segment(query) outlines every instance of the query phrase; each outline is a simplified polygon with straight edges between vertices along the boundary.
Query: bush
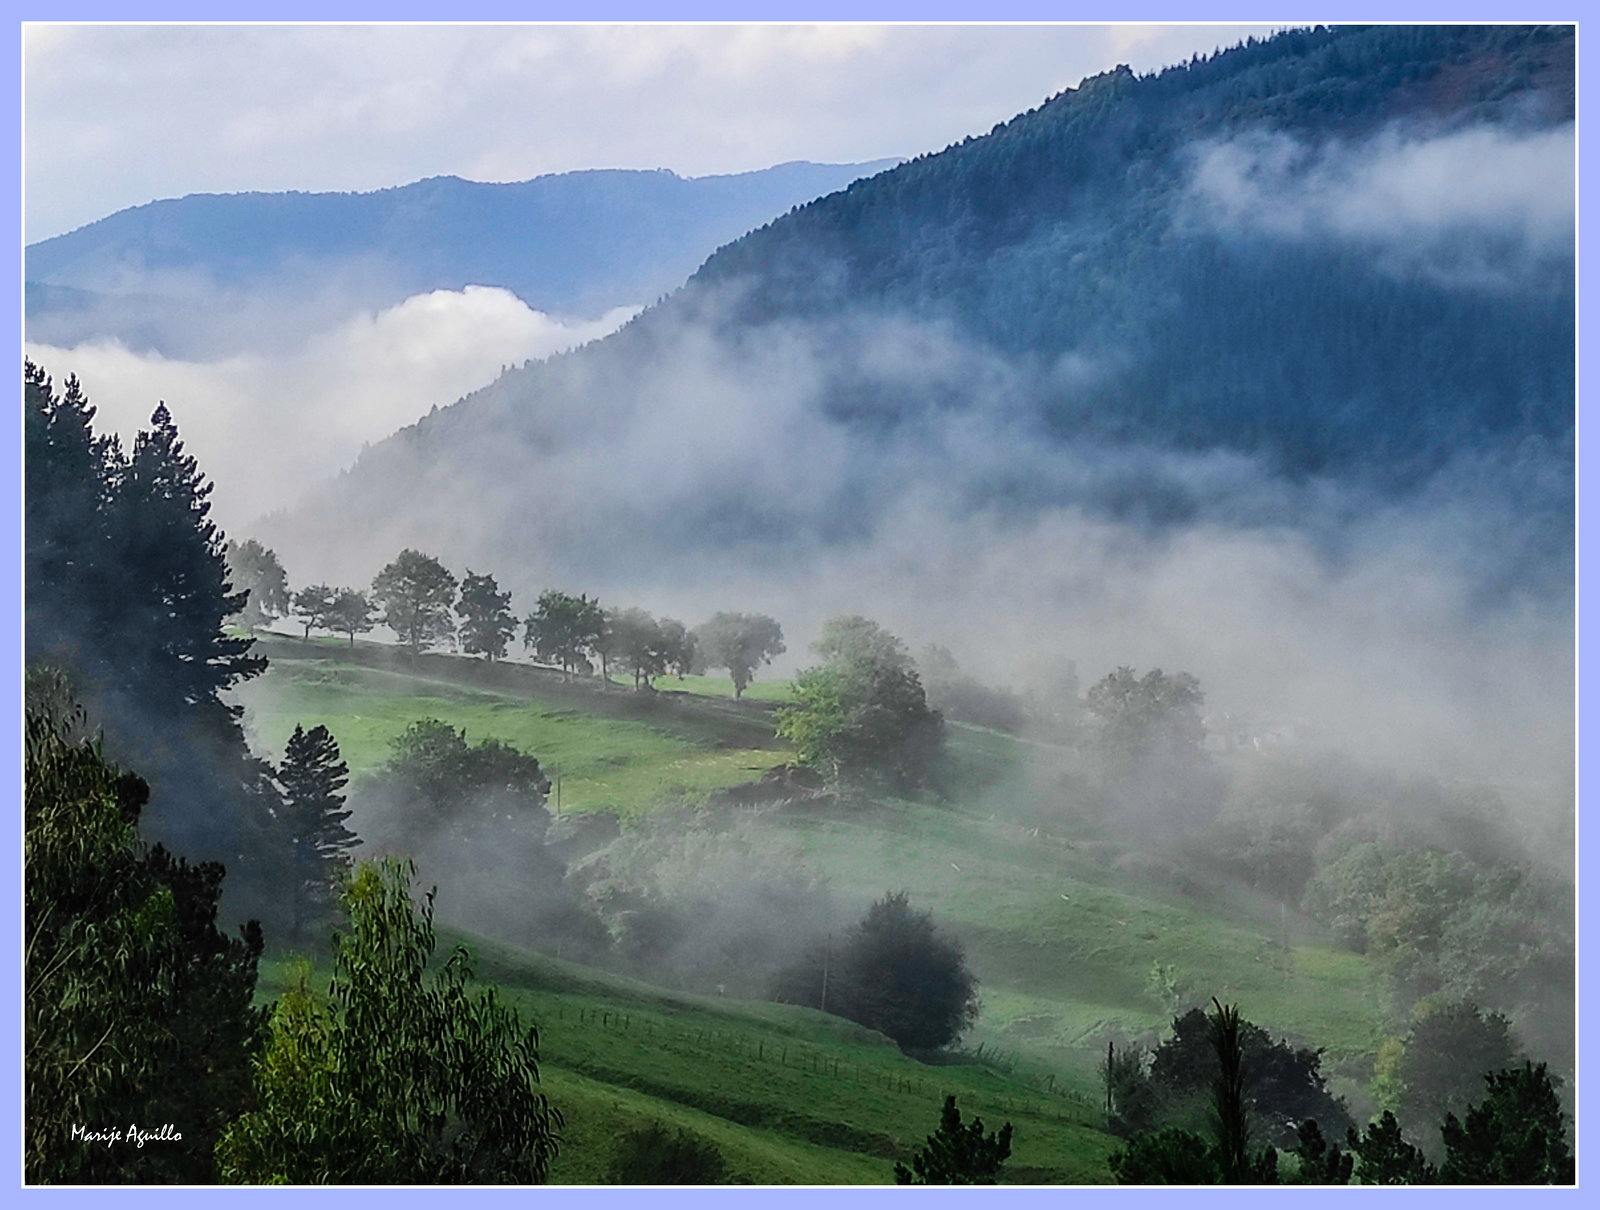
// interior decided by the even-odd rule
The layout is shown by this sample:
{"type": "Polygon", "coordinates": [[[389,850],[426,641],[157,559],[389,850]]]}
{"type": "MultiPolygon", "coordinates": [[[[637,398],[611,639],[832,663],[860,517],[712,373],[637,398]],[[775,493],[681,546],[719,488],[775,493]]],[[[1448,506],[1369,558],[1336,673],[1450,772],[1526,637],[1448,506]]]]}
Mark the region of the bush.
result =
{"type": "Polygon", "coordinates": [[[727,1183],[727,1167],[720,1150],[709,1140],[680,1128],[673,1134],[658,1122],[629,1132],[620,1140],[608,1171],[608,1182],[625,1185],[707,1185],[727,1183]]]}
{"type": "Polygon", "coordinates": [[[816,946],[778,978],[774,997],[785,1002],[818,1007],[886,1034],[905,1050],[933,1050],[955,1041],[978,1015],[977,980],[967,968],[960,946],[937,931],[930,913],[913,911],[904,890],[874,903],[837,950],[816,946]]]}

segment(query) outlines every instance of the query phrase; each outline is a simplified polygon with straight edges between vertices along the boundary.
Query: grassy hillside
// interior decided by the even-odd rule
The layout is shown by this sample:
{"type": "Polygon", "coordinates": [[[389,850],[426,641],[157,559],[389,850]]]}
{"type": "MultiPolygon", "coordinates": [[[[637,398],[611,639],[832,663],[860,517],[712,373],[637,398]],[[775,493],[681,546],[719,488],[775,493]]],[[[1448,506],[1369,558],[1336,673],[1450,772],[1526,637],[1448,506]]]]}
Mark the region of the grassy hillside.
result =
{"type": "MultiPolygon", "coordinates": [[[[539,1021],[550,1094],[568,1115],[571,1146],[554,1173],[559,1181],[597,1180],[615,1134],[653,1118],[693,1129],[719,1142],[734,1169],[759,1182],[865,1182],[888,1179],[893,1159],[933,1129],[944,1090],[989,1120],[1017,1123],[1013,1179],[1103,1181],[1112,1140],[1098,1131],[1096,1065],[1108,1038],[1151,1038],[1171,1017],[1149,977],[1156,962],[1172,966],[1194,995],[1238,1001],[1249,1020],[1323,1048],[1338,1091],[1359,1092],[1383,1028],[1377,981],[1362,957],[1318,943],[1303,923],[1239,890],[1202,885],[1076,819],[1050,776],[1058,750],[982,729],[952,724],[948,743],[969,793],[941,802],[825,798],[747,814],[747,822],[799,851],[848,909],[900,888],[962,942],[981,984],[982,1010],[963,1051],[986,1059],[933,1068],[911,1061],[880,1036],[805,1009],[671,992],[488,942],[473,942],[479,971],[539,1021]]],[[[525,747],[562,775],[565,810],[611,808],[637,819],[659,803],[752,779],[790,755],[770,739],[770,706],[690,694],[601,692],[528,667],[496,667],[442,655],[409,662],[394,649],[274,640],[270,671],[240,693],[256,736],[277,747],[296,722],[328,724],[358,773],[382,763],[388,740],[414,718],[430,715],[525,747]]]]}
{"type": "Polygon", "coordinates": [[[254,743],[261,752],[280,754],[295,725],[330,727],[354,776],[373,771],[390,757],[390,742],[415,720],[434,716],[466,730],[469,743],[494,736],[538,756],[549,775],[560,777],[563,810],[611,809],[629,815],[665,798],[689,796],[751,780],[789,757],[773,740],[771,723],[760,706],[740,707],[668,694],[644,697],[621,687],[602,693],[592,684],[566,684],[560,675],[522,665],[489,666],[449,656],[423,655],[412,661],[398,649],[333,640],[266,638],[257,646],[272,662],[268,674],[235,690],[254,743]]]}
{"type": "MultiPolygon", "coordinates": [[[[471,937],[444,933],[440,950],[464,942],[474,955],[476,971],[540,1028],[541,1075],[547,1093],[566,1118],[564,1150],[552,1169],[552,1182],[585,1184],[603,1181],[616,1136],[655,1120],[713,1139],[737,1176],[759,1184],[891,1183],[894,1160],[905,1158],[935,1126],[945,1093],[993,1127],[1007,1119],[1016,1126],[1008,1177],[1018,1183],[1082,1183],[1108,1180],[1105,1158],[1118,1143],[1102,1132],[1090,1098],[973,1060],[934,1068],[912,1061],[882,1035],[808,1009],[673,993],[471,937]]],[[[288,964],[277,960],[263,965],[262,998],[283,988],[288,964]]]]}

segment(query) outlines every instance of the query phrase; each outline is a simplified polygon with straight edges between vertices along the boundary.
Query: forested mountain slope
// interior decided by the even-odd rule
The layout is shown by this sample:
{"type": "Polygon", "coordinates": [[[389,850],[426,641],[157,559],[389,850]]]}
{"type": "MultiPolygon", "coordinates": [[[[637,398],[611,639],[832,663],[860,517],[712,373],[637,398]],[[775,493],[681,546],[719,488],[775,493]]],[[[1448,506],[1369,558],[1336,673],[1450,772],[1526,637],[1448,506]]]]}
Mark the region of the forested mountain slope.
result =
{"type": "Polygon", "coordinates": [[[1192,516],[1217,484],[1110,470],[1132,448],[1243,453],[1291,486],[1324,474],[1389,491],[1410,490],[1468,451],[1537,461],[1537,472],[1510,478],[1553,490],[1559,530],[1573,413],[1572,40],[1570,29],[1381,27],[1293,32],[1138,79],[1124,68],[1090,80],[992,131],[820,199],[717,252],[684,290],[602,345],[517,372],[372,450],[340,489],[347,535],[393,513],[396,467],[423,468],[473,519],[465,527],[486,550],[498,544],[499,475],[571,479],[602,433],[612,462],[630,468],[631,433],[663,427],[690,463],[719,462],[673,509],[646,518],[664,545],[805,535],[827,543],[860,535],[905,483],[934,475],[976,505],[1026,509],[1068,500],[1159,518],[1192,516]],[[802,476],[740,472],[767,437],[820,461],[802,476]],[[1088,440],[1123,451],[1088,463],[1063,452],[1088,440]]]}

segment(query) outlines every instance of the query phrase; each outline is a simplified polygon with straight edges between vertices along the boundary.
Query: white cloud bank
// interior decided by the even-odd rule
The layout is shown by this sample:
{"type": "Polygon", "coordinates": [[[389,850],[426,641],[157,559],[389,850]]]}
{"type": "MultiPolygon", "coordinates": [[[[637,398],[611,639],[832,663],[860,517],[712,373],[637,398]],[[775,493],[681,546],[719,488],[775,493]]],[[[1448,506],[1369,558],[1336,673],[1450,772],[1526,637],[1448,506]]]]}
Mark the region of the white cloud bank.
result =
{"type": "Polygon", "coordinates": [[[609,334],[639,312],[639,307],[620,307],[590,321],[566,324],[528,307],[512,293],[497,287],[471,286],[416,295],[383,312],[358,315],[281,355],[254,353],[213,361],[186,361],[133,352],[116,343],[87,344],[68,349],[29,343],[26,354],[60,380],[76,372],[97,409],[96,430],[119,434],[126,445],[162,399],[169,405],[188,449],[215,484],[214,515],[226,530],[239,532],[261,514],[292,503],[304,489],[331,476],[354,459],[363,444],[379,440],[430,410],[490,383],[505,366],[545,357],[609,334]]]}

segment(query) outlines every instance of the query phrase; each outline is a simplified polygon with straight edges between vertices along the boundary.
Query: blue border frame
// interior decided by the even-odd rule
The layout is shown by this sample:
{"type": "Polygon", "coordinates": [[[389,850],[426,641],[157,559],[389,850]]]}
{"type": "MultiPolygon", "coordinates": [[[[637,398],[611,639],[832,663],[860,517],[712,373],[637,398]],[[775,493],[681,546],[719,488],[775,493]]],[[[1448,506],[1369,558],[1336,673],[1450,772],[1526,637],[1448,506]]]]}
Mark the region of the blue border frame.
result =
{"type": "MultiPolygon", "coordinates": [[[[22,342],[21,25],[22,21],[322,21],[423,20],[471,21],[836,20],[863,21],[1228,21],[1296,24],[1333,21],[1528,21],[1531,15],[1511,4],[1469,0],[1413,0],[1398,11],[1385,4],[1333,5],[1337,13],[1290,11],[1257,3],[1219,5],[1209,11],[1175,0],[1135,0],[1125,6],[1021,0],[810,0],[756,4],[748,0],[543,0],[518,5],[507,0],[461,0],[448,6],[423,0],[346,0],[333,4],[301,0],[231,6],[197,0],[88,0],[54,3],[34,1],[18,5],[18,86],[10,98],[16,187],[8,203],[19,241],[9,256],[15,288],[5,308],[22,342]]],[[[0,1135],[14,1140],[4,1168],[21,1187],[21,811],[14,825],[16,890],[3,909],[9,935],[19,939],[4,975],[0,1032],[14,1041],[5,1061],[15,1095],[4,1104],[0,1135]]],[[[15,520],[2,530],[15,583],[0,599],[0,620],[17,638],[5,657],[12,685],[20,685],[22,656],[21,412],[3,434],[4,465],[11,473],[15,520]]],[[[645,1192],[546,1188],[537,1195],[621,1208],[646,1197],[653,1208],[688,1207],[710,1197],[748,1199],[749,1191],[645,1192]]],[[[1091,1186],[1070,1195],[1117,1199],[1119,1205],[1157,1205],[1164,1196],[1220,1206],[1227,1200],[1284,1196],[1282,1190],[1163,1191],[1091,1186]]],[[[832,1205],[867,1205],[868,1199],[900,1196],[893,1191],[849,1188],[841,1190],[763,1190],[754,1196],[765,1206],[801,1206],[827,1197],[832,1205]]],[[[1043,1207],[1063,1194],[1054,1189],[924,1190],[918,1198],[974,1197],[1010,1205],[1043,1207]]],[[[1596,506],[1583,490],[1583,389],[1580,375],[1578,442],[1578,626],[1585,620],[1583,536],[1596,506]]],[[[1591,175],[1584,163],[1582,132],[1595,106],[1584,102],[1600,84],[1583,55],[1580,27],[1579,84],[1580,232],[1591,175]]],[[[1445,1198],[1482,1204],[1510,1197],[1578,1197],[1577,1190],[1511,1194],[1488,1190],[1411,1190],[1400,1196],[1440,1205],[1445,1198]]],[[[149,1202],[175,1197],[174,1190],[120,1189],[111,1193],[34,1189],[27,1196],[78,1202],[108,1196],[149,1202]]],[[[12,787],[20,787],[21,693],[3,706],[12,744],[4,748],[5,775],[12,787]]],[[[1596,911],[1586,902],[1580,878],[1579,1040],[1589,1031],[1594,1001],[1584,995],[1582,938],[1596,911]]],[[[328,1194],[365,1207],[397,1195],[411,1203],[435,1195],[427,1191],[355,1191],[337,1188],[328,1194]]],[[[1568,1],[1558,11],[1532,14],[1543,21],[1579,22],[1588,5],[1568,1]]],[[[1578,339],[1580,358],[1599,322],[1585,318],[1580,303],[1578,339]]],[[[1579,710],[1577,736],[1580,758],[1594,729],[1579,710]]],[[[1589,682],[1590,663],[1579,645],[1576,693],[1589,682]]],[[[1577,1148],[1581,1175],[1594,1150],[1580,1132],[1577,1148]]],[[[1300,1189],[1295,1198],[1355,1196],[1360,1194],[1300,1189]]],[[[1580,236],[1578,266],[1580,301],[1588,260],[1580,236]]],[[[1591,868],[1589,848],[1580,831],[1579,868],[1591,868]]],[[[225,1196],[271,1197],[270,1190],[241,1190],[225,1196]]],[[[209,1190],[175,1194],[184,1200],[216,1194],[209,1190]]],[[[473,1190],[470,1197],[496,1197],[494,1190],[473,1190]]],[[[1579,818],[1586,800],[1579,775],[1579,818]]],[[[1580,1097],[1584,1065],[1580,1040],[1580,1097]]]]}

